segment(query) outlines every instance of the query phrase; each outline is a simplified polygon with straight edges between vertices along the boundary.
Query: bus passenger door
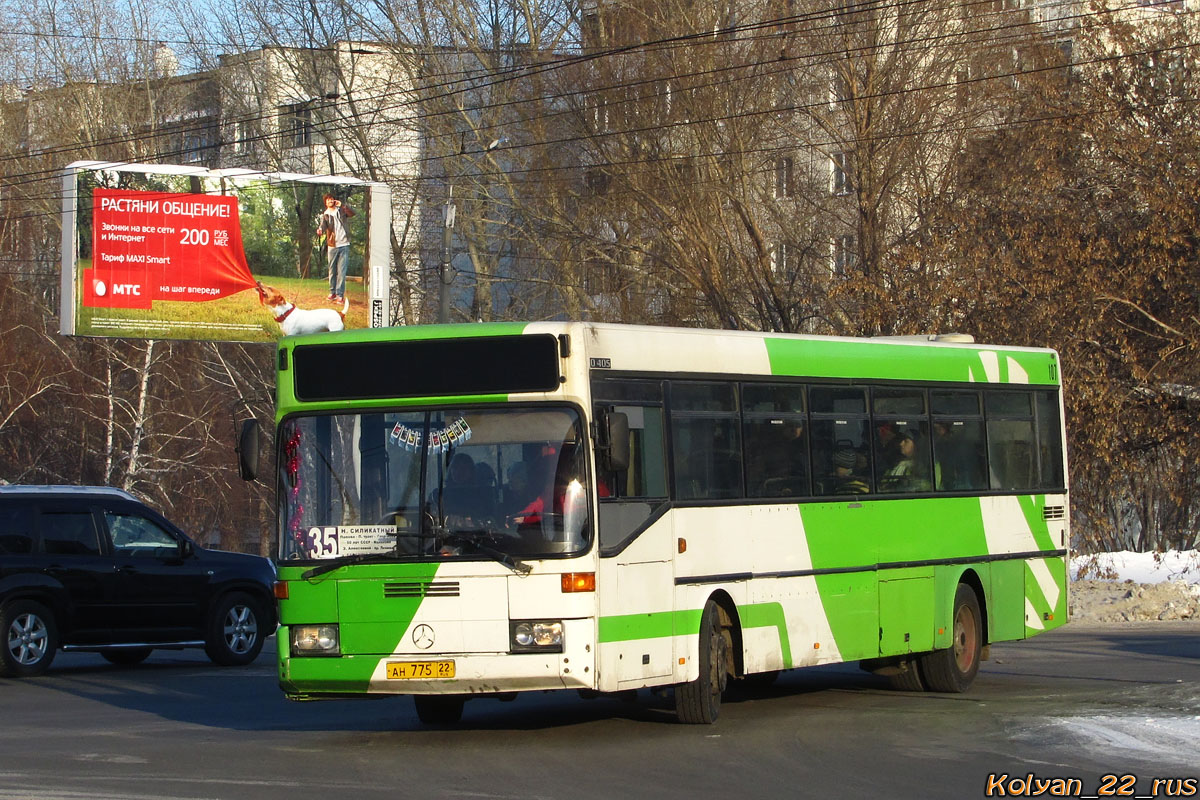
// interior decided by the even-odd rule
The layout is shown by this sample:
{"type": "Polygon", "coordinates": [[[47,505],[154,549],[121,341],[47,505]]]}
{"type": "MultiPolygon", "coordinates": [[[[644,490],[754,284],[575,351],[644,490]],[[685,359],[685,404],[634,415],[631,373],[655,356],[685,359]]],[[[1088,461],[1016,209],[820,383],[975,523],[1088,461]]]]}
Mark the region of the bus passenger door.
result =
{"type": "MultiPolygon", "coordinates": [[[[603,611],[602,629],[617,634],[612,641],[602,643],[601,679],[605,686],[617,690],[636,688],[660,683],[672,674],[674,658],[673,619],[674,573],[672,560],[631,560],[618,558],[611,561],[615,580],[605,581],[614,591],[611,597],[602,597],[601,604],[603,611]]],[[[653,554],[642,552],[634,558],[650,558],[653,554]]],[[[661,522],[658,527],[669,528],[669,523],[661,522]]],[[[664,538],[657,531],[651,538],[664,538]]]]}
{"type": "Polygon", "coordinates": [[[672,522],[667,510],[666,465],[662,407],[619,405],[613,408],[629,417],[630,461],[627,469],[603,474],[603,484],[608,494],[599,500],[598,526],[601,558],[598,579],[600,610],[598,668],[601,691],[616,691],[664,683],[673,673],[674,577],[672,522]]]}

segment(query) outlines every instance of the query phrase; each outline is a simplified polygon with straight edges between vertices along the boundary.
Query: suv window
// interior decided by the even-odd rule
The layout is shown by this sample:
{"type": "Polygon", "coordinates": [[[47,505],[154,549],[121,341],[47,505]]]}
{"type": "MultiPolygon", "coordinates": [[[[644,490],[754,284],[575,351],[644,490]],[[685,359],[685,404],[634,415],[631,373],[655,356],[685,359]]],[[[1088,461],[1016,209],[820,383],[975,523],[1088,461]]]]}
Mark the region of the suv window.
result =
{"type": "Polygon", "coordinates": [[[100,555],[99,540],[91,511],[48,511],[44,510],[40,517],[40,531],[44,553],[55,555],[100,555]]]}
{"type": "Polygon", "coordinates": [[[29,554],[33,552],[32,513],[28,506],[0,506],[0,554],[12,555],[29,554]]]}
{"type": "Polygon", "coordinates": [[[115,553],[119,555],[168,557],[179,554],[179,543],[172,535],[150,520],[138,515],[106,511],[105,516],[115,553]]]}

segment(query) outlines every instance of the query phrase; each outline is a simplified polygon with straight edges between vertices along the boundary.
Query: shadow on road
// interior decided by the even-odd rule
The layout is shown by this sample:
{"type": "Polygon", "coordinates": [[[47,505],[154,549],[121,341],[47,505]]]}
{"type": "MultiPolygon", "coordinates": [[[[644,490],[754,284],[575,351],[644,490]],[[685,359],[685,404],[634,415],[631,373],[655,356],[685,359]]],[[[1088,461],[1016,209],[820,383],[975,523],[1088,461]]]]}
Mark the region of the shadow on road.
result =
{"type": "MultiPolygon", "coordinates": [[[[391,696],[361,699],[296,702],[286,700],[277,685],[273,650],[269,646],[255,663],[247,667],[217,667],[199,653],[154,653],[148,661],[132,667],[113,666],[90,654],[63,654],[46,676],[17,682],[28,690],[62,693],[111,709],[148,714],[182,723],[234,731],[337,731],[341,732],[438,731],[418,721],[410,698],[391,696]]],[[[585,699],[573,691],[523,693],[509,703],[486,697],[467,702],[462,722],[439,730],[532,731],[588,724],[606,720],[673,725],[675,720],[671,691],[643,691],[585,699]]],[[[770,686],[731,685],[724,702],[727,706],[770,701],[831,691],[860,692],[887,691],[886,682],[849,664],[786,672],[770,686]]],[[[87,716],[111,714],[102,708],[89,708],[87,716]]]]}

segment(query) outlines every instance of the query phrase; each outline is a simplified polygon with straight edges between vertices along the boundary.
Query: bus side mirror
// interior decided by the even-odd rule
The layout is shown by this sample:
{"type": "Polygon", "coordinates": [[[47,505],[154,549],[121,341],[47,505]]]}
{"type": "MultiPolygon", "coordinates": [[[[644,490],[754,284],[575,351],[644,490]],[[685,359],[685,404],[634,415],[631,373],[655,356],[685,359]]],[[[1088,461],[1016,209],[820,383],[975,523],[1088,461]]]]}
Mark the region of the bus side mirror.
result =
{"type": "Polygon", "coordinates": [[[256,418],[242,421],[236,449],[238,455],[240,477],[246,481],[255,480],[257,476],[260,451],[260,428],[256,418]]]}
{"type": "Polygon", "coordinates": [[[628,469],[630,457],[629,432],[629,420],[627,414],[622,412],[610,411],[604,415],[604,448],[602,452],[602,466],[604,472],[618,472],[628,469]]]}

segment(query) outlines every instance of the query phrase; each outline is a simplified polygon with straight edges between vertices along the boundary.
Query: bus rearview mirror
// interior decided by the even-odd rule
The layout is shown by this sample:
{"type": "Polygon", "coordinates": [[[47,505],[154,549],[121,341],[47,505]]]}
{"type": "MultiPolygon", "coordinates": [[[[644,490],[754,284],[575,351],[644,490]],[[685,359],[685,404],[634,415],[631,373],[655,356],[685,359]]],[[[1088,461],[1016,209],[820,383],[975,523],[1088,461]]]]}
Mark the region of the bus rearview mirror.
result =
{"type": "Polygon", "coordinates": [[[260,428],[256,419],[242,420],[236,449],[239,460],[239,471],[241,479],[248,481],[256,479],[260,452],[260,428]]]}
{"type": "Polygon", "coordinates": [[[629,435],[629,420],[627,414],[622,412],[610,411],[605,416],[605,462],[605,471],[622,471],[628,469],[630,456],[629,435]]]}

